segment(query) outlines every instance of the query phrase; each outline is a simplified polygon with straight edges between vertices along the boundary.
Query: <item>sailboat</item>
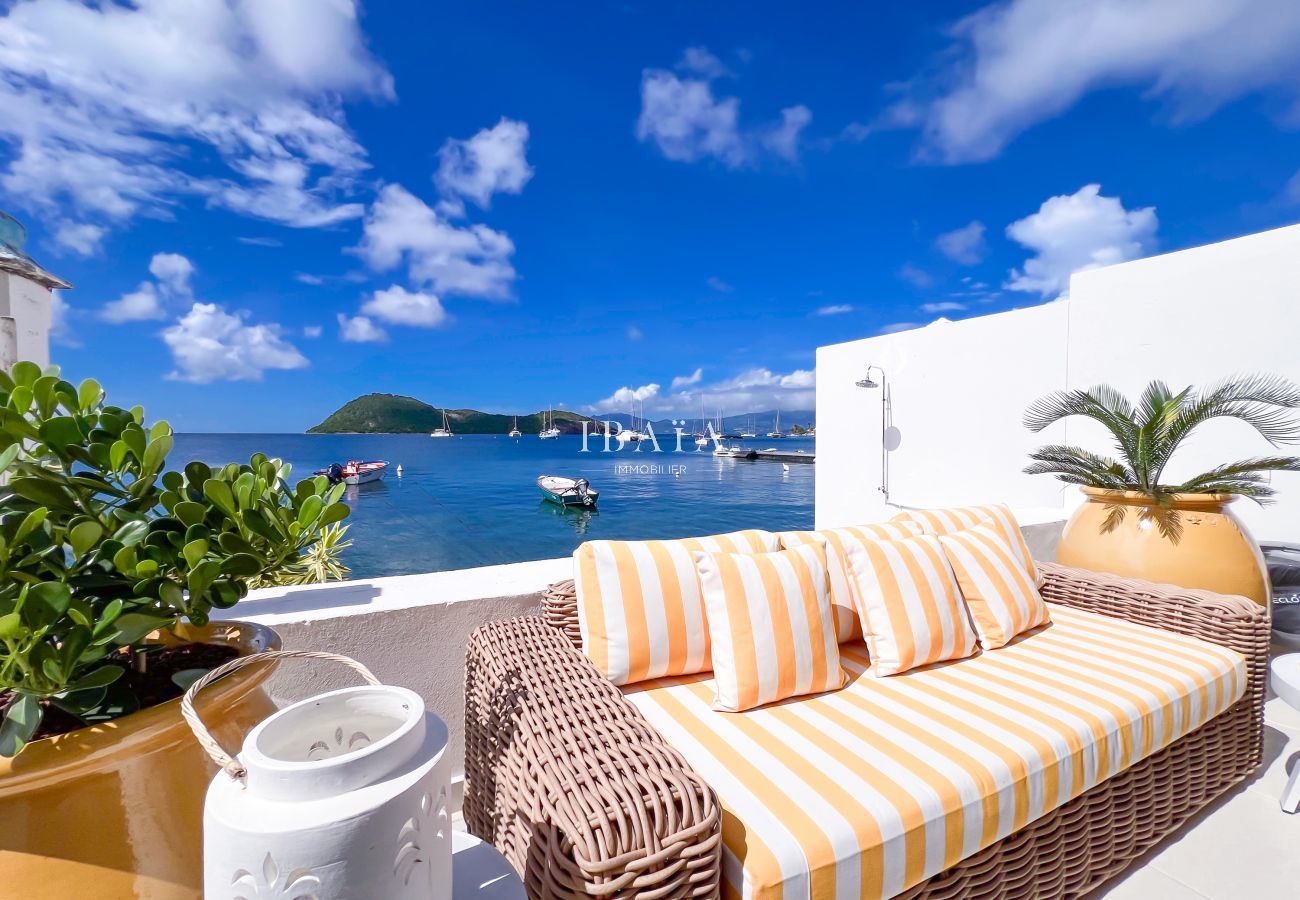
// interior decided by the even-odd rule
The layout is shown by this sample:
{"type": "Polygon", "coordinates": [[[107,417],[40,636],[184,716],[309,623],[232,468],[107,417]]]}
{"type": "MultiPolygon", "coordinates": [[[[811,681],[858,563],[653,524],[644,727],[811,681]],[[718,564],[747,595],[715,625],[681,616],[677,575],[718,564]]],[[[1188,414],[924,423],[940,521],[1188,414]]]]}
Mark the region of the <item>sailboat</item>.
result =
{"type": "Polygon", "coordinates": [[[548,413],[544,423],[544,428],[539,434],[539,439],[557,439],[561,434],[560,430],[554,425],[554,418],[553,409],[548,409],[548,413]]]}
{"type": "Polygon", "coordinates": [[[697,450],[701,450],[707,447],[709,443],[709,439],[705,423],[705,415],[703,393],[700,396],[701,405],[700,420],[700,429],[697,433],[695,443],[697,450]]]}
{"type": "Polygon", "coordinates": [[[741,439],[753,439],[757,437],[753,420],[753,417],[750,417],[747,423],[747,427],[741,435],[741,439]]]}
{"type": "Polygon", "coordinates": [[[434,429],[430,434],[431,437],[440,438],[447,438],[453,436],[453,432],[450,429],[447,413],[444,407],[442,411],[442,425],[434,429]]]}
{"type": "Polygon", "coordinates": [[[508,432],[508,437],[513,438],[521,437],[522,432],[518,429],[517,422],[517,416],[515,416],[513,420],[512,429],[508,432]]]}
{"type": "Polygon", "coordinates": [[[767,438],[780,439],[788,436],[780,430],[780,414],[779,407],[776,411],[775,424],[775,429],[767,434],[767,438]]]}

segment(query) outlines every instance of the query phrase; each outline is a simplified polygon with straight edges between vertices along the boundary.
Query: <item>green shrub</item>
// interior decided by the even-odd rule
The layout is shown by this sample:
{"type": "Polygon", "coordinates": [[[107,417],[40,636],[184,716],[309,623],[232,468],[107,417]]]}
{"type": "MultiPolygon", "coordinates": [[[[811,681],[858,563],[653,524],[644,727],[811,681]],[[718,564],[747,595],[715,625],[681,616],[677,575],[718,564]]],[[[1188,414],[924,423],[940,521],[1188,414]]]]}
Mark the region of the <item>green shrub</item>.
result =
{"type": "Polygon", "coordinates": [[[111,657],[140,647],[151,632],[173,626],[183,618],[202,627],[213,610],[229,608],[246,595],[250,584],[303,583],[343,577],[347,571],[338,560],[348,508],[338,501],[344,488],[318,476],[288,486],[289,466],[259,454],[246,463],[213,468],[195,460],[178,471],[165,470],[173,440],[171,427],[163,420],[146,427],[143,409],[105,406],[103,389],[92,379],[75,386],[59,377],[59,370],[20,361],[8,375],[0,371],[0,559],[0,690],[13,694],[0,727],[0,756],[14,756],[37,730],[46,701],[88,723],[129,713],[139,705],[117,684],[123,667],[105,663],[111,657]]]}

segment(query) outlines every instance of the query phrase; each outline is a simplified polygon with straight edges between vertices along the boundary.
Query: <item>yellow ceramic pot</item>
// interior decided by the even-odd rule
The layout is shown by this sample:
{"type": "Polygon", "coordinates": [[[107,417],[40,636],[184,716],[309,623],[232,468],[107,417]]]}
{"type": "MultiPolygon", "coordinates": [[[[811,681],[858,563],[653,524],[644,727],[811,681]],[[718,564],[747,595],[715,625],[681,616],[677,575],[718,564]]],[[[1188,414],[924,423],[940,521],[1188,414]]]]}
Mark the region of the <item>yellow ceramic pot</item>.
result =
{"type": "MultiPolygon", "coordinates": [[[[202,808],[207,787],[216,769],[180,716],[178,698],[122,718],[30,744],[14,759],[0,759],[0,895],[28,900],[135,900],[194,900],[201,896],[202,808]]],[[[246,732],[276,708],[263,687],[275,664],[270,663],[234,672],[198,695],[196,707],[224,746],[239,747],[246,732]]],[[[233,644],[244,654],[279,648],[279,638],[272,629],[248,623],[226,622],[199,628],[184,626],[156,638],[164,643],[208,642],[233,644]]]]}
{"type": "Polygon", "coordinates": [[[1163,536],[1155,521],[1140,514],[1156,508],[1145,494],[1083,487],[1087,501],[1077,509],[1065,527],[1056,560],[1061,564],[1159,582],[1247,597],[1267,607],[1269,603],[1268,573],[1257,542],[1227,506],[1237,498],[1224,494],[1177,494],[1169,508],[1183,528],[1178,541],[1163,536]],[[1121,508],[1125,514],[1117,526],[1107,532],[1103,526],[1113,508],[1121,508]]]}

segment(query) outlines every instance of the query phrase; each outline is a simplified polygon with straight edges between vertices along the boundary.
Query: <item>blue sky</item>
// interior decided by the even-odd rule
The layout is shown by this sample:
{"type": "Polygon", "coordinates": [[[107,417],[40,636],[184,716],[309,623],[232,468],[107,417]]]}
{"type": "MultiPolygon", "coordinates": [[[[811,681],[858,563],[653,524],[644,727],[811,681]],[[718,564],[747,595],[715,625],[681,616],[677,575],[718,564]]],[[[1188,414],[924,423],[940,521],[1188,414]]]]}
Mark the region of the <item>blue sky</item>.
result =
{"type": "Polygon", "coordinates": [[[122,403],[141,403],[182,430],[301,431],[359,392],[393,391],[449,406],[524,413],[553,404],[583,411],[626,408],[635,395],[656,415],[697,410],[700,390],[725,411],[812,407],[815,347],[946,317],[977,315],[1053,300],[1068,287],[1068,272],[1291,223],[1300,217],[1300,6],[1281,0],[1188,0],[820,5],[812,10],[784,3],[353,4],[346,0],[142,0],[134,4],[0,1],[0,206],[28,224],[31,254],[77,286],[62,297],[56,358],[72,376],[96,375],[122,403]]]}

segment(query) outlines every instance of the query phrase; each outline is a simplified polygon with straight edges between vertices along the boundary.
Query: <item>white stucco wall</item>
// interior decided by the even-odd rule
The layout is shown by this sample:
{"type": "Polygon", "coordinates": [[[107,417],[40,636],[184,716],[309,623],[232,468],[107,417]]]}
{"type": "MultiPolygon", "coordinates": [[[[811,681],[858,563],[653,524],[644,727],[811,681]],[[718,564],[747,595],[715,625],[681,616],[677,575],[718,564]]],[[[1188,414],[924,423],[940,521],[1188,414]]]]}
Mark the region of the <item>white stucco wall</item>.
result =
{"type": "Polygon", "coordinates": [[[30,360],[44,367],[49,364],[49,336],[51,325],[51,312],[52,296],[49,290],[34,282],[12,273],[0,272],[0,316],[12,317],[15,321],[17,360],[30,360]]]}
{"type": "MultiPolygon", "coordinates": [[[[1022,475],[1028,452],[1043,443],[1065,441],[1109,453],[1109,444],[1099,426],[1075,419],[1035,436],[1019,425],[1025,407],[1036,397],[1061,388],[1084,388],[1104,381],[1134,396],[1153,378],[1163,378],[1175,387],[1202,386],[1234,373],[1274,372],[1300,383],[1300,314],[1300,226],[1291,226],[1230,241],[1075,274],[1068,299],[1035,307],[818,348],[816,517],[819,527],[886,518],[893,513],[879,494],[879,391],[854,387],[870,363],[886,368],[901,442],[890,456],[891,500],[905,507],[1002,500],[1032,517],[1075,505],[1077,494],[1049,478],[1022,475]]],[[[1271,452],[1267,443],[1240,422],[1212,422],[1182,449],[1168,473],[1173,478],[1247,456],[1271,452]]],[[[1276,505],[1262,510],[1246,500],[1235,506],[1259,539],[1300,539],[1300,472],[1275,476],[1282,495],[1276,505]]]]}

